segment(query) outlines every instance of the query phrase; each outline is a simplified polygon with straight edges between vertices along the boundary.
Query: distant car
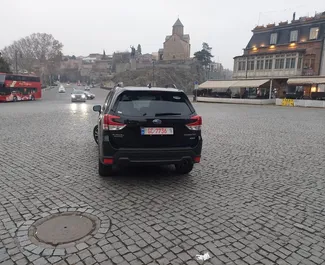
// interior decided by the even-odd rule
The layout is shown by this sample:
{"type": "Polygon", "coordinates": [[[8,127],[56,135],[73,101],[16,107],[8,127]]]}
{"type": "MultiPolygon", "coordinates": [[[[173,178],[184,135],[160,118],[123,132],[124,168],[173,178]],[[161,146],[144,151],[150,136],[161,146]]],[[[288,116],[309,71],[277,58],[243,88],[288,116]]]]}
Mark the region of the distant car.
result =
{"type": "Polygon", "coordinates": [[[71,94],[71,102],[86,102],[87,97],[86,96],[84,93],[86,92],[79,90],[74,90],[71,94]]]}
{"type": "Polygon", "coordinates": [[[65,93],[66,91],[64,87],[64,86],[61,85],[59,88],[58,92],[61,93],[65,93]]]}
{"type": "Polygon", "coordinates": [[[85,91],[90,91],[90,87],[89,86],[85,86],[84,90],[85,88],[85,91]]]}
{"type": "Polygon", "coordinates": [[[94,99],[95,97],[95,95],[87,91],[84,91],[84,95],[85,94],[87,99],[94,99]]]}

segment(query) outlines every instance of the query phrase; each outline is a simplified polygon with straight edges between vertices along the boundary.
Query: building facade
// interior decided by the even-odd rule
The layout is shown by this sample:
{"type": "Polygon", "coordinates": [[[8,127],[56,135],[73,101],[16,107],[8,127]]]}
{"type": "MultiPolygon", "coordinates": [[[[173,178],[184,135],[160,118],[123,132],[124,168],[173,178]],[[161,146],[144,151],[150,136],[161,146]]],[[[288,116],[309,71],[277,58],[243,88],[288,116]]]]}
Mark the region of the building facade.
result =
{"type": "Polygon", "coordinates": [[[177,20],[173,26],[172,33],[172,35],[170,35],[166,36],[164,44],[164,48],[159,50],[158,55],[159,53],[159,59],[162,60],[185,60],[190,59],[190,38],[189,34],[184,34],[184,27],[180,20],[178,18],[177,20]]]}
{"type": "MultiPolygon", "coordinates": [[[[309,83],[312,83],[312,77],[316,76],[325,75],[325,46],[324,42],[325,30],[325,12],[319,13],[312,17],[301,17],[297,20],[294,14],[291,22],[282,22],[277,25],[271,24],[264,26],[257,26],[252,30],[253,34],[244,51],[243,55],[234,58],[233,79],[255,79],[268,78],[273,79],[279,84],[279,88],[286,93],[296,89],[296,86],[288,86],[287,82],[289,78],[298,77],[309,77],[309,83]]],[[[322,89],[321,84],[316,83],[317,88],[322,89]]],[[[305,85],[301,82],[300,89],[305,85]]]]}

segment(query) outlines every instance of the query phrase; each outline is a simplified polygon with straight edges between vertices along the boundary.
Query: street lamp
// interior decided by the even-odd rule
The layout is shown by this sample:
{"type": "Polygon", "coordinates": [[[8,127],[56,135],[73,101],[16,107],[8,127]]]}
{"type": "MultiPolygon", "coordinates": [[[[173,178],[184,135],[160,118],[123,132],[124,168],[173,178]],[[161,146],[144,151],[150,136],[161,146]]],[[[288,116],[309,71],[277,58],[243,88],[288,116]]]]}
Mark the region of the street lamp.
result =
{"type": "Polygon", "coordinates": [[[153,66],[153,79],[152,77],[153,81],[152,85],[155,86],[155,60],[154,59],[152,60],[153,66]]]}
{"type": "Polygon", "coordinates": [[[19,51],[15,50],[15,71],[17,75],[18,73],[18,52],[19,51]]]}
{"type": "MultiPolygon", "coordinates": [[[[18,50],[15,50],[15,71],[17,75],[18,73],[18,50]]],[[[22,54],[20,51],[20,58],[22,58],[22,54]]]]}

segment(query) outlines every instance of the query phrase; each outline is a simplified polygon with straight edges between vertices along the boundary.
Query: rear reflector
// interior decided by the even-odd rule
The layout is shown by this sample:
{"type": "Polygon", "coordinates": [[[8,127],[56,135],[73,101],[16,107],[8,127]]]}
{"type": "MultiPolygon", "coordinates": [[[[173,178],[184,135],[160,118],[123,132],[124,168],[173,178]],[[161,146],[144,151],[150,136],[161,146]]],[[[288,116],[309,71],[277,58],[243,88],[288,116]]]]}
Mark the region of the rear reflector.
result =
{"type": "Polygon", "coordinates": [[[200,162],[201,157],[200,156],[196,156],[195,158],[194,156],[194,162],[196,163],[200,163],[200,162]]]}
{"type": "Polygon", "coordinates": [[[105,163],[103,164],[112,165],[113,163],[113,159],[111,158],[105,158],[103,162],[105,163]]]}

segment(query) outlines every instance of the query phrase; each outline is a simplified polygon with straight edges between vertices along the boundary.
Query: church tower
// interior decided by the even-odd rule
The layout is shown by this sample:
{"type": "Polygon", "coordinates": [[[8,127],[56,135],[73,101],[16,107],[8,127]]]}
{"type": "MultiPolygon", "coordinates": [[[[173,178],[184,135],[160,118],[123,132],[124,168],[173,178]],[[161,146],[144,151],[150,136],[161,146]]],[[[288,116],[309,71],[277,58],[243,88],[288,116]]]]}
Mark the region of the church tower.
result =
{"type": "Polygon", "coordinates": [[[173,26],[173,29],[172,34],[175,34],[181,37],[183,37],[184,33],[184,27],[180,20],[178,18],[177,20],[173,26]]]}

